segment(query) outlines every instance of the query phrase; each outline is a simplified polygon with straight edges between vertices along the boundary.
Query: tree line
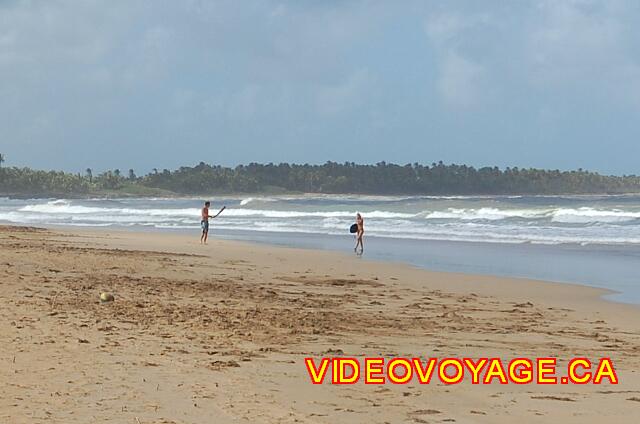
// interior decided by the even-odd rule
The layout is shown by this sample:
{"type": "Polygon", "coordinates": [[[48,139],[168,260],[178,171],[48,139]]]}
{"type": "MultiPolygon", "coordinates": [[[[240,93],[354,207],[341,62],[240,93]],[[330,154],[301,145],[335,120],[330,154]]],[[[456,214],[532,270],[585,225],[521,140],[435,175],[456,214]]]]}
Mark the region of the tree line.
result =
{"type": "Polygon", "coordinates": [[[202,163],[192,167],[182,167],[172,171],[155,169],[145,175],[138,176],[133,169],[123,173],[117,169],[95,174],[89,168],[83,173],[35,170],[28,168],[0,167],[0,194],[7,195],[79,196],[88,195],[199,195],[219,193],[276,193],[280,192],[376,194],[436,195],[511,194],[591,194],[640,193],[640,177],[634,175],[610,176],[580,169],[571,171],[488,167],[477,168],[465,165],[434,163],[427,165],[417,163],[400,165],[383,162],[372,165],[362,165],[351,162],[342,163],[330,162],[320,165],[279,163],[238,165],[234,168],[202,163]]]}

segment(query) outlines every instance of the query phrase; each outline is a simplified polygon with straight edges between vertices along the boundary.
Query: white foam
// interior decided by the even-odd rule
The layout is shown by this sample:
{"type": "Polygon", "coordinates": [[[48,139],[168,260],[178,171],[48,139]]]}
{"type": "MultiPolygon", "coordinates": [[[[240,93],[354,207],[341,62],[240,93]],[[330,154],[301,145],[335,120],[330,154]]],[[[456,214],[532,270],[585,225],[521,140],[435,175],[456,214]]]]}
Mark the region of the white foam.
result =
{"type": "Polygon", "coordinates": [[[144,209],[122,208],[90,207],[79,205],[72,205],[64,201],[57,201],[44,204],[40,204],[23,206],[19,211],[46,214],[63,214],[67,215],[86,214],[115,216],[122,215],[151,216],[165,216],[169,217],[182,216],[192,216],[197,217],[200,213],[199,209],[194,208],[184,209],[186,208],[176,209],[144,209]]]}
{"type": "MultiPolygon", "coordinates": [[[[250,209],[228,208],[223,215],[235,217],[245,217],[256,216],[272,218],[309,218],[313,217],[322,218],[351,218],[355,219],[356,211],[306,211],[268,210],[250,209]]],[[[416,214],[381,211],[372,211],[370,212],[363,212],[364,218],[411,218],[416,216],[416,214]]]]}
{"type": "Polygon", "coordinates": [[[606,210],[602,210],[586,207],[575,209],[559,209],[553,212],[552,222],[565,223],[583,224],[592,223],[620,223],[633,221],[640,218],[640,212],[623,211],[618,209],[606,210]]]}
{"type": "MultiPolygon", "coordinates": [[[[212,226],[232,231],[236,230],[348,235],[348,226],[354,222],[356,209],[360,209],[365,219],[366,235],[423,240],[452,240],[482,242],[556,244],[568,243],[589,244],[640,244],[640,225],[635,225],[640,218],[640,204],[626,202],[625,206],[605,207],[595,199],[592,207],[577,207],[585,203],[581,199],[576,207],[560,207],[547,204],[522,206],[521,200],[512,201],[497,197],[452,197],[398,197],[311,195],[307,196],[233,198],[234,207],[230,207],[218,218],[212,221],[212,226]],[[282,199],[296,199],[293,204],[282,199]],[[347,202],[353,201],[353,209],[347,202]]],[[[0,221],[15,223],[85,226],[111,226],[198,229],[200,217],[199,199],[117,199],[75,200],[53,199],[48,201],[38,200],[0,201],[0,221]]]]}
{"type": "Polygon", "coordinates": [[[532,219],[543,218],[548,215],[551,211],[546,209],[545,210],[531,209],[501,209],[484,207],[477,209],[469,209],[449,208],[445,211],[434,211],[426,214],[425,218],[430,219],[448,219],[471,220],[499,220],[511,218],[527,218],[532,219]]]}

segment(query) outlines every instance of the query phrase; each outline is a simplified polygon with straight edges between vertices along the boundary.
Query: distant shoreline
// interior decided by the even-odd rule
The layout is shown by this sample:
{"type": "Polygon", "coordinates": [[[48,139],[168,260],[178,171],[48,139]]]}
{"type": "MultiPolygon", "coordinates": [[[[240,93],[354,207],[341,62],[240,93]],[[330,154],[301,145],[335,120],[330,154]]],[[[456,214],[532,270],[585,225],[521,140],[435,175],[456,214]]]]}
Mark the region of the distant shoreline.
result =
{"type": "Polygon", "coordinates": [[[383,162],[366,164],[328,162],[321,165],[278,163],[239,165],[235,167],[225,167],[202,162],[195,166],[184,166],[174,170],[155,170],[144,175],[138,175],[133,168],[127,171],[116,169],[98,173],[88,167],[83,173],[37,170],[28,168],[6,167],[0,168],[0,193],[6,196],[67,197],[71,198],[98,197],[147,197],[244,193],[279,194],[296,193],[386,195],[400,194],[409,196],[436,195],[536,195],[640,193],[640,175],[605,175],[580,169],[567,171],[527,168],[476,167],[439,162],[428,165],[417,163],[401,165],[383,162]]]}
{"type": "Polygon", "coordinates": [[[466,193],[412,194],[400,192],[394,193],[366,193],[344,192],[336,193],[296,192],[214,192],[203,194],[164,193],[141,195],[122,192],[76,194],[62,193],[40,193],[28,194],[0,193],[0,197],[17,200],[40,199],[62,199],[75,200],[98,199],[151,199],[156,198],[179,199],[204,199],[210,197],[255,197],[278,196],[363,196],[380,197],[399,196],[411,198],[476,197],[511,197],[515,196],[528,197],[582,197],[586,198],[594,196],[640,196],[640,191],[636,192],[621,192],[565,193],[466,193]]]}

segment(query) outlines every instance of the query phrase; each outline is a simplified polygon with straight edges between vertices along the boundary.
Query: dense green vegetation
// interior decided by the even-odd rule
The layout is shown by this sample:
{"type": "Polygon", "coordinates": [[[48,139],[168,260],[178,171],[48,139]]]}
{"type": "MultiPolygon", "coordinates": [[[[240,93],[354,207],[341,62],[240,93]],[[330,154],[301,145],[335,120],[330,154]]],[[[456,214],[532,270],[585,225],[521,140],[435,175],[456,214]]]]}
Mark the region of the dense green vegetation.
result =
{"type": "Polygon", "coordinates": [[[582,170],[571,171],[486,167],[477,169],[471,166],[439,163],[428,165],[415,164],[397,165],[382,162],[374,165],[341,164],[328,162],[323,165],[269,164],[252,163],[231,168],[201,163],[194,167],[182,167],[173,171],[155,171],[140,177],[131,169],[125,175],[118,170],[109,171],[96,175],[88,168],[83,175],[54,171],[42,171],[14,167],[0,168],[0,194],[6,195],[124,196],[191,195],[218,193],[300,192],[317,193],[403,194],[441,195],[446,194],[572,194],[640,192],[640,176],[606,176],[582,170]]]}

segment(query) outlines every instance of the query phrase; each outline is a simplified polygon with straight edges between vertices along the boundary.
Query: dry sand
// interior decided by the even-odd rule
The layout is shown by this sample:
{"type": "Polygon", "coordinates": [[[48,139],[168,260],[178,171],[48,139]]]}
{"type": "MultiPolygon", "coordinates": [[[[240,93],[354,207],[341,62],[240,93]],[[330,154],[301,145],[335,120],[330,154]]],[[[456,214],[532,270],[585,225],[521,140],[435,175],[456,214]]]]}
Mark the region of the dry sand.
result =
{"type": "Polygon", "coordinates": [[[402,265],[370,262],[345,254],[271,247],[215,240],[203,247],[195,237],[157,233],[54,231],[0,226],[0,423],[387,423],[551,423],[640,422],[640,309],[600,300],[603,291],[580,286],[491,277],[429,272],[402,265]],[[429,385],[339,386],[310,384],[302,358],[341,355],[356,356],[484,357],[555,356],[566,360],[574,356],[613,358],[621,384],[540,386],[536,385],[429,385]],[[102,290],[115,294],[116,302],[101,305],[97,299],[102,290]]]}

